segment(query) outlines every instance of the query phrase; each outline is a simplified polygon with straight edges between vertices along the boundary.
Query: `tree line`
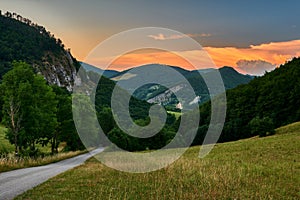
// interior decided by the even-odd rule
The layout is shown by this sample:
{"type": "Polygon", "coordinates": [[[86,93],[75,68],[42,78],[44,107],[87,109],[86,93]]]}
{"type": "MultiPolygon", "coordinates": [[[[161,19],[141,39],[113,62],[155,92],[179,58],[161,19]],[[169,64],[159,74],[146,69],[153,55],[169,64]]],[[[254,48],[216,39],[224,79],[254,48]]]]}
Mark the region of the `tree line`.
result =
{"type": "MultiPolygon", "coordinates": [[[[72,116],[72,102],[70,93],[61,87],[48,85],[42,76],[34,73],[32,67],[24,62],[13,62],[13,69],[4,75],[0,88],[1,96],[0,103],[2,110],[1,117],[3,122],[8,128],[7,137],[11,143],[15,145],[15,153],[34,155],[38,152],[36,144],[46,145],[51,144],[52,153],[56,153],[58,146],[61,141],[67,142],[67,149],[74,150],[84,148],[77,134],[72,116]]],[[[219,142],[226,142],[250,137],[258,135],[263,136],[274,133],[275,128],[300,120],[300,58],[296,58],[271,72],[267,73],[262,77],[257,77],[249,83],[227,91],[227,114],[225,124],[219,142]]],[[[102,76],[99,82],[95,98],[98,121],[109,140],[124,150],[139,151],[150,149],[160,149],[170,142],[177,133],[181,118],[176,119],[174,115],[168,113],[166,125],[158,134],[149,138],[137,138],[124,133],[117,125],[111,110],[110,99],[116,83],[102,76]]],[[[148,116],[151,104],[132,97],[130,101],[129,112],[135,123],[141,126],[149,125],[150,120],[148,116]]],[[[210,101],[200,106],[201,121],[193,145],[197,145],[202,143],[210,122],[210,101]]],[[[87,72],[89,79],[96,79],[94,72],[87,72]]],[[[184,144],[184,140],[178,142],[184,144]]],[[[107,142],[101,145],[108,145],[107,142]]]]}
{"type": "Polygon", "coordinates": [[[76,132],[72,116],[72,107],[71,96],[66,90],[55,85],[50,86],[46,82],[43,76],[34,73],[32,66],[24,62],[13,62],[13,69],[8,72],[4,75],[0,86],[1,98],[1,114],[2,122],[8,129],[6,136],[15,147],[15,154],[21,155],[19,154],[34,156],[39,153],[36,144],[45,145],[51,144],[51,150],[52,154],[57,153],[59,144],[62,140],[68,143],[66,149],[73,150],[84,149],[76,132]]]}
{"type": "MultiPolygon", "coordinates": [[[[274,134],[274,129],[300,120],[300,58],[295,58],[271,72],[267,72],[264,76],[254,78],[249,84],[241,85],[233,89],[226,91],[227,101],[227,110],[225,123],[219,142],[224,142],[257,136],[265,136],[270,134],[274,134]]],[[[210,122],[210,111],[211,103],[209,102],[200,107],[201,117],[197,136],[194,142],[195,145],[202,143],[210,122]]]]}
{"type": "Polygon", "coordinates": [[[33,23],[30,19],[23,17],[20,15],[14,12],[12,13],[8,11],[6,12],[2,15],[2,11],[0,9],[0,16],[3,16],[7,18],[14,19],[29,26],[34,28],[35,29],[42,35],[48,38],[53,38],[51,39],[55,40],[56,44],[62,48],[64,48],[64,44],[62,43],[61,39],[58,38],[57,40],[54,35],[49,31],[47,31],[45,27],[42,26],[37,24],[38,23],[33,23]]]}

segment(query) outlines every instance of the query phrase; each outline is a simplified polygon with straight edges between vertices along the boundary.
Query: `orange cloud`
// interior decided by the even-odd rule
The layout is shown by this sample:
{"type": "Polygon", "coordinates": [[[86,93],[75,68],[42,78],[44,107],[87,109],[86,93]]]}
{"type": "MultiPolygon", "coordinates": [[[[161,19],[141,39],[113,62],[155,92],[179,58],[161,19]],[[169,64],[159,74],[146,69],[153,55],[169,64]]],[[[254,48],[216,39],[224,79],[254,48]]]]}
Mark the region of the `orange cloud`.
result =
{"type": "MultiPolygon", "coordinates": [[[[107,69],[122,70],[130,68],[147,64],[151,64],[155,63],[160,64],[164,64],[174,66],[179,66],[189,70],[193,70],[201,68],[216,68],[213,62],[209,56],[206,52],[202,50],[186,51],[170,52],[159,50],[155,50],[155,52],[145,52],[141,53],[141,51],[135,51],[121,56],[114,60],[107,69]]],[[[105,58],[96,58],[93,60],[88,60],[89,63],[101,68],[105,68],[104,63],[108,63],[109,60],[113,60],[113,57],[109,57],[105,58]]]]}
{"type": "Polygon", "coordinates": [[[216,64],[216,65],[220,67],[226,65],[235,67],[237,62],[240,60],[263,60],[273,64],[278,65],[283,63],[287,60],[291,58],[300,56],[300,40],[291,40],[293,41],[279,42],[273,42],[265,44],[256,45],[252,45],[248,48],[244,48],[226,47],[223,48],[207,47],[204,48],[212,58],[216,64]]]}
{"type": "MultiPolygon", "coordinates": [[[[109,67],[109,69],[122,70],[129,68],[142,65],[155,63],[164,64],[183,67],[187,69],[194,69],[192,65],[188,61],[172,52],[161,51],[155,52],[141,53],[137,51],[136,52],[132,52],[128,54],[123,55],[113,61],[109,67]]],[[[101,59],[100,62],[97,66],[101,66],[101,59]]]]}
{"type": "MultiPolygon", "coordinates": [[[[237,67],[237,62],[241,60],[250,61],[257,61],[259,60],[268,62],[271,65],[278,65],[283,63],[293,57],[300,57],[300,40],[292,40],[294,41],[278,42],[273,42],[265,44],[256,45],[252,45],[247,48],[225,47],[221,48],[211,47],[205,47],[201,50],[196,50],[167,52],[158,50],[146,51],[135,51],[121,56],[115,60],[109,67],[109,69],[122,70],[146,64],[157,63],[182,67],[190,70],[194,69],[213,68],[225,66],[230,66],[234,67],[241,72],[246,72],[237,67]],[[183,57],[188,58],[191,63],[184,59],[183,57]]],[[[94,60],[89,60],[90,63],[103,69],[105,61],[112,59],[110,58],[97,58],[94,60]]],[[[166,36],[157,36],[163,38],[166,36]]]]}

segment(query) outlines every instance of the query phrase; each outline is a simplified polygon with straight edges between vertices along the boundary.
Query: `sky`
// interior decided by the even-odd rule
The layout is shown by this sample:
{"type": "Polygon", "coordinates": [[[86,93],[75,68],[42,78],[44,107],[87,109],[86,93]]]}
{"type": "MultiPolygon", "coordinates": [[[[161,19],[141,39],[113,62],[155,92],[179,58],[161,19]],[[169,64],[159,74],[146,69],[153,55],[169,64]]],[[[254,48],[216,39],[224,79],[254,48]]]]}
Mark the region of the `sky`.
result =
{"type": "MultiPolygon", "coordinates": [[[[276,1],[263,1],[253,0],[249,1],[221,0],[189,0],[185,1],[175,0],[150,0],[146,1],[140,0],[84,0],[54,0],[50,1],[44,0],[0,0],[0,7],[3,12],[8,11],[17,13],[45,27],[57,37],[61,39],[66,46],[71,49],[73,56],[80,60],[84,61],[91,51],[100,43],[113,35],[133,28],[150,27],[162,27],[178,31],[185,34],[198,42],[214,61],[216,67],[231,66],[243,73],[260,75],[267,71],[271,70],[295,56],[300,56],[300,1],[296,0],[276,1]]],[[[179,66],[189,68],[182,59],[172,53],[152,50],[143,52],[132,52],[120,57],[111,65],[111,69],[120,70],[148,63],[159,63],[179,66]]],[[[147,35],[155,42],[182,40],[183,38],[173,35],[166,35],[159,33],[155,35],[147,35]]],[[[195,56],[198,52],[194,49],[178,49],[182,54],[195,56]]],[[[107,58],[100,58],[92,64],[101,68],[103,63],[101,59],[107,58]]],[[[196,66],[200,68],[205,66],[196,66]]]]}

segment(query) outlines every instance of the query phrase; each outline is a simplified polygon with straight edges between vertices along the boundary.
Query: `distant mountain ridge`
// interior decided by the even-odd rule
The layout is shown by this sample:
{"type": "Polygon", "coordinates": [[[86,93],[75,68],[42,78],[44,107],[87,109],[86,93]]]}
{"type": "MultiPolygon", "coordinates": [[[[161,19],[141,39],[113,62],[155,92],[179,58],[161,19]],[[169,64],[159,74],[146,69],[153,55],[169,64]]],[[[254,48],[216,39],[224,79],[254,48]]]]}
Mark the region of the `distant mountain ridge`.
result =
{"type": "Polygon", "coordinates": [[[109,78],[111,78],[115,76],[121,72],[114,70],[104,70],[89,64],[88,63],[80,62],[81,66],[84,67],[85,70],[87,71],[91,71],[101,74],[106,77],[109,78]]]}
{"type": "MultiPolygon", "coordinates": [[[[179,67],[173,66],[154,64],[140,66],[134,68],[137,73],[135,74],[130,70],[132,69],[125,70],[110,78],[115,81],[119,81],[125,84],[130,81],[140,81],[139,73],[143,70],[148,67],[168,67],[175,70],[184,76],[184,77],[190,84],[193,88],[200,102],[201,103],[206,101],[210,98],[209,94],[208,89],[201,75],[214,72],[214,70],[219,70],[219,71],[224,82],[225,89],[230,89],[242,84],[246,84],[250,82],[254,77],[248,75],[244,75],[239,73],[234,69],[230,67],[225,67],[218,69],[203,69],[190,71],[179,67]]],[[[132,94],[139,99],[148,101],[150,103],[157,103],[165,105],[173,105],[173,107],[179,102],[173,94],[174,90],[178,91],[186,88],[186,84],[179,81],[172,86],[168,89],[160,85],[155,84],[151,84],[145,85],[141,87],[132,94]]],[[[171,79],[173,77],[168,77],[164,74],[157,74],[157,76],[163,76],[160,78],[171,79]]],[[[186,91],[187,95],[191,91],[186,91]]],[[[189,104],[194,102],[185,102],[189,104]]]]}

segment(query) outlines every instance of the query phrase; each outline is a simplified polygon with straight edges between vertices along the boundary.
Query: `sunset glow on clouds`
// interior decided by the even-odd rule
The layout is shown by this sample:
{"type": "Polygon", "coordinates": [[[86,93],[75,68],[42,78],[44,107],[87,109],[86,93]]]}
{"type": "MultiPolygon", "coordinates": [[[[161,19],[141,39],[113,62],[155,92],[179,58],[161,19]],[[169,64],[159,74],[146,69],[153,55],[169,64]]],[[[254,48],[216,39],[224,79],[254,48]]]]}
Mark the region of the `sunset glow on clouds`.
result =
{"type": "MultiPolygon", "coordinates": [[[[134,52],[121,56],[111,64],[110,69],[121,70],[145,64],[156,63],[178,66],[188,69],[198,69],[216,67],[231,66],[241,73],[261,75],[265,71],[269,71],[282,64],[293,57],[297,57],[300,56],[300,40],[292,40],[294,41],[276,42],[272,42],[267,44],[253,45],[247,48],[225,47],[215,48],[217,47],[204,47],[204,50],[195,50],[175,52],[172,53],[168,52],[158,51],[142,53],[134,52]],[[188,57],[198,64],[194,67],[188,62],[179,56],[177,55],[183,55],[188,57]],[[215,66],[209,61],[206,52],[207,52],[214,62],[215,66]]],[[[93,64],[101,68],[106,58],[99,58],[93,61],[93,64]]],[[[166,36],[157,36],[166,39],[166,36]]]]}
{"type": "Polygon", "coordinates": [[[157,35],[149,35],[147,36],[156,40],[165,40],[180,39],[186,37],[196,38],[197,37],[209,37],[212,35],[208,33],[194,34],[189,34],[181,35],[183,34],[173,35],[167,36],[161,33],[157,35]]]}
{"type": "Polygon", "coordinates": [[[234,66],[238,60],[263,60],[277,65],[283,63],[287,60],[291,58],[291,57],[300,56],[300,40],[292,40],[294,41],[278,42],[274,42],[266,44],[252,45],[248,48],[241,48],[229,47],[221,48],[207,47],[205,48],[214,60],[217,66],[227,65],[230,66],[234,66]]]}
{"type": "Polygon", "coordinates": [[[223,65],[236,67],[237,70],[243,73],[258,74],[261,75],[262,70],[270,71],[270,65],[274,65],[274,66],[282,64],[293,57],[297,57],[300,56],[300,40],[292,40],[294,41],[277,42],[273,42],[266,44],[252,45],[248,48],[238,48],[230,47],[220,48],[206,47],[205,49],[212,58],[218,67],[225,66],[223,65]],[[237,64],[239,60],[256,61],[262,65],[258,67],[257,63],[253,63],[253,67],[251,70],[251,64],[246,68],[238,68],[237,64]],[[253,68],[259,69],[261,70],[256,72],[258,73],[254,73],[253,68]],[[260,62],[263,61],[270,63],[268,64],[260,62]]]}

